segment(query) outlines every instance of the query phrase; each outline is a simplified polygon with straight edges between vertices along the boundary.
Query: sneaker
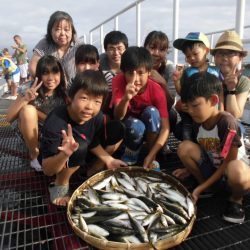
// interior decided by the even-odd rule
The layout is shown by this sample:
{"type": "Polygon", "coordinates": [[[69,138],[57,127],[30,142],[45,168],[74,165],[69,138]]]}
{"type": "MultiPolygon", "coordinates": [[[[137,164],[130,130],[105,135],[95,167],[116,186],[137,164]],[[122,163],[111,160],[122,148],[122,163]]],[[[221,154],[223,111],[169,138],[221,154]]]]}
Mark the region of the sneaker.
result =
{"type": "Polygon", "coordinates": [[[226,221],[234,223],[243,223],[245,218],[245,213],[242,204],[236,203],[237,202],[228,201],[226,209],[223,215],[223,219],[226,221]]]}
{"type": "Polygon", "coordinates": [[[244,141],[245,145],[245,148],[248,150],[250,150],[250,140],[249,139],[245,139],[244,141]]]}
{"type": "Polygon", "coordinates": [[[17,98],[17,96],[9,96],[7,97],[6,98],[6,99],[11,100],[16,100],[17,98]]]}
{"type": "Polygon", "coordinates": [[[124,154],[122,155],[121,160],[125,162],[129,165],[135,165],[137,163],[139,154],[140,153],[140,149],[136,150],[132,150],[127,147],[126,146],[124,154]]]}
{"type": "Polygon", "coordinates": [[[42,167],[38,161],[37,159],[33,159],[35,160],[31,160],[30,164],[31,168],[35,169],[35,171],[39,172],[43,171],[42,168],[42,167]]]}

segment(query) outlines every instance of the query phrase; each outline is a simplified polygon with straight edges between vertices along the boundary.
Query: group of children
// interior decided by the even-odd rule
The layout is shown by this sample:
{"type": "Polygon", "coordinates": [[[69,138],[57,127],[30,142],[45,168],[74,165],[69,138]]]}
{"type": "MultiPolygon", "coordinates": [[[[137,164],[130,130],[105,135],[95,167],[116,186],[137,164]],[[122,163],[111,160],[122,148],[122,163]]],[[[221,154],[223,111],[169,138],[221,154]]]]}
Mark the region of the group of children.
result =
{"type": "Polygon", "coordinates": [[[106,35],[104,43],[105,53],[99,57],[97,49],[92,45],[80,45],[75,53],[76,75],[66,86],[63,71],[57,59],[52,56],[43,56],[37,64],[35,81],[24,91],[20,93],[17,99],[9,108],[7,118],[9,122],[17,121],[14,127],[20,133],[28,147],[31,161],[31,166],[49,176],[56,176],[55,182],[51,183],[49,187],[51,202],[57,205],[66,205],[69,199],[69,178],[83,165],[88,177],[105,168],[111,169],[136,164],[142,147],[146,146],[146,155],[143,162],[143,167],[149,169],[158,168],[157,155],[167,142],[170,130],[182,141],[178,147],[177,154],[185,167],[172,172],[174,176],[181,179],[190,175],[194,176],[198,183],[192,192],[195,203],[202,194],[211,192],[225,184],[230,187],[231,193],[227,208],[223,216],[225,220],[237,223],[243,222],[245,216],[242,204],[244,194],[250,187],[250,170],[244,153],[239,153],[244,145],[242,138],[242,127],[237,119],[241,117],[250,87],[250,80],[242,75],[237,66],[247,54],[238,35],[233,31],[228,31],[222,34],[214,49],[210,51],[209,41],[202,32],[189,33],[185,38],[175,40],[173,46],[183,52],[190,67],[176,69],[165,60],[169,45],[168,37],[163,32],[157,31],[150,32],[145,40],[144,47],[128,46],[128,40],[125,34],[119,31],[112,31],[106,35]],[[207,60],[208,51],[214,56],[216,66],[210,66],[207,60]],[[124,149],[120,159],[116,159],[111,155],[119,148],[124,149]],[[181,122],[176,124],[176,109],[180,114],[181,122]],[[180,96],[175,105],[176,93],[180,96]]]}

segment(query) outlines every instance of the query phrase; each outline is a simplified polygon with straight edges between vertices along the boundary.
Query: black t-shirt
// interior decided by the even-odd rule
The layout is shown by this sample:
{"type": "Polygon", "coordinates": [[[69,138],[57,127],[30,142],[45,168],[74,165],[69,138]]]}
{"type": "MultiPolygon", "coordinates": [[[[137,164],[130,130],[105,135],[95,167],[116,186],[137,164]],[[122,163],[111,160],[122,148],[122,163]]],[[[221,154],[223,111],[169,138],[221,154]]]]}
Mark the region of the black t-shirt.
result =
{"type": "Polygon", "coordinates": [[[43,160],[44,159],[59,153],[58,147],[61,146],[62,140],[62,130],[65,130],[67,133],[67,124],[71,124],[75,141],[79,143],[79,147],[77,151],[73,153],[69,159],[68,166],[71,167],[75,166],[84,165],[86,156],[88,150],[97,146],[100,144],[99,139],[99,133],[104,123],[104,118],[102,112],[100,112],[94,117],[85,123],[83,124],[79,124],[73,121],[70,117],[68,113],[67,106],[61,106],[54,109],[48,116],[43,126],[40,144],[40,149],[43,160]]]}

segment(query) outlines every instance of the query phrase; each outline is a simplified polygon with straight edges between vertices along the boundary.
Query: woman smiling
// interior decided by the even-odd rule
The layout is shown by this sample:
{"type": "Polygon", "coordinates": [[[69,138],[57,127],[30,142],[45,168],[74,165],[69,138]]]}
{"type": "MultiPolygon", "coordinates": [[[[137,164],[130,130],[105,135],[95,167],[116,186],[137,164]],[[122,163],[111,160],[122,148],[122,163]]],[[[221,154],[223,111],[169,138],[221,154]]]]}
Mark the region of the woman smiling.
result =
{"type": "Polygon", "coordinates": [[[40,58],[45,55],[52,55],[57,58],[61,62],[66,78],[67,82],[75,76],[75,60],[74,55],[78,46],[84,42],[77,38],[76,30],[75,29],[72,18],[68,13],[61,11],[55,11],[50,17],[47,27],[47,32],[46,37],[40,40],[33,50],[33,54],[29,66],[29,70],[32,76],[34,76],[36,68],[37,63],[40,58]]]}

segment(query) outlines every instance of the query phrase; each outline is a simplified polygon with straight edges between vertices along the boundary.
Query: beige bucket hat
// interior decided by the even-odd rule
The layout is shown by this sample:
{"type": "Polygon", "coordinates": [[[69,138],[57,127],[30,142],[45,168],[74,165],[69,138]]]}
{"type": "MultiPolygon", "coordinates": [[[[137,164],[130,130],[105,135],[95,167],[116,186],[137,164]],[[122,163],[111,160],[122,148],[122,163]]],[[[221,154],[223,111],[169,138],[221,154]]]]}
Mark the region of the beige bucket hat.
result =
{"type": "Polygon", "coordinates": [[[248,51],[245,51],[243,48],[243,44],[238,34],[234,31],[225,31],[219,38],[215,46],[215,48],[210,50],[210,54],[215,55],[216,51],[220,49],[226,49],[240,52],[242,55],[244,57],[248,55],[248,51]]]}

